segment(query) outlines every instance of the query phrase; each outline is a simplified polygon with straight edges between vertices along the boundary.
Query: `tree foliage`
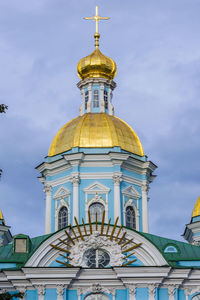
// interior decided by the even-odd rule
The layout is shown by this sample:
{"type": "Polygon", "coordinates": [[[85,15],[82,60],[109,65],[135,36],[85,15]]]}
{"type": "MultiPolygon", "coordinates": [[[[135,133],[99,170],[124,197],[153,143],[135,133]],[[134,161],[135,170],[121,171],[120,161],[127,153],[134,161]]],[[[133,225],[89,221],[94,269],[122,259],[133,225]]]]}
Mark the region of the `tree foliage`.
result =
{"type": "Polygon", "coordinates": [[[0,104],[0,113],[5,113],[8,108],[8,106],[4,104],[0,104]]]}
{"type": "Polygon", "coordinates": [[[12,300],[14,298],[21,298],[21,300],[24,296],[24,293],[20,292],[18,292],[11,294],[7,292],[0,294],[0,300],[12,300]]]}

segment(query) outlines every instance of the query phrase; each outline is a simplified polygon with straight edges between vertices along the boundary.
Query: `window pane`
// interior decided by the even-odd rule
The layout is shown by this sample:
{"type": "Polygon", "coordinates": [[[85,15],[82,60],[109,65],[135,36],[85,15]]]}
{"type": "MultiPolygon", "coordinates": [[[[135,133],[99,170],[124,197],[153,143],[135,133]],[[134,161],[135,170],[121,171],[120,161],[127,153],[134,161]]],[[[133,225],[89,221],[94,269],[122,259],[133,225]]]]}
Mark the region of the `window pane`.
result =
{"type": "Polygon", "coordinates": [[[60,229],[67,226],[68,224],[68,209],[66,207],[62,207],[59,212],[58,219],[58,229],[60,229]]]}
{"type": "Polygon", "coordinates": [[[98,90],[94,90],[93,93],[93,107],[99,107],[99,91],[98,90]]]}
{"type": "Polygon", "coordinates": [[[110,257],[108,253],[105,251],[101,249],[89,249],[91,250],[87,250],[84,254],[84,260],[86,264],[89,268],[103,268],[108,265],[110,261],[110,257]]]}
{"type": "Polygon", "coordinates": [[[105,109],[108,109],[108,93],[105,89],[104,91],[104,97],[105,109]]]}
{"type": "Polygon", "coordinates": [[[128,206],[126,209],[126,225],[127,227],[135,229],[136,227],[135,212],[133,208],[134,207],[128,206]]]}
{"type": "Polygon", "coordinates": [[[91,217],[91,222],[95,222],[96,220],[96,212],[97,214],[97,220],[99,223],[102,219],[102,217],[104,209],[104,205],[100,203],[96,203],[98,202],[91,204],[89,208],[90,213],[91,217]]]}

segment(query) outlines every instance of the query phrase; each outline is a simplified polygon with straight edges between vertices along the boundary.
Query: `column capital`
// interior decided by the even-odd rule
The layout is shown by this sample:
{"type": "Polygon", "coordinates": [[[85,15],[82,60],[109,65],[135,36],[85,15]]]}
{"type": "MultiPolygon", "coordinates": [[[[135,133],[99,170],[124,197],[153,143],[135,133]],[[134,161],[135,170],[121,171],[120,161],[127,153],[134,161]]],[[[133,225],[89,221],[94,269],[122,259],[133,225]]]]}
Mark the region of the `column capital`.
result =
{"type": "Polygon", "coordinates": [[[57,285],[56,288],[56,292],[58,296],[62,296],[63,295],[65,286],[63,285],[57,285]]]}
{"type": "Polygon", "coordinates": [[[148,193],[149,189],[149,185],[147,183],[143,183],[142,186],[142,192],[148,193]]]}
{"type": "Polygon", "coordinates": [[[78,185],[80,181],[80,177],[79,173],[72,173],[71,178],[70,179],[73,184],[74,185],[78,185]]]}
{"type": "Polygon", "coordinates": [[[36,286],[38,293],[39,296],[44,296],[46,291],[45,289],[45,285],[38,285],[40,286],[36,286]]]}
{"type": "Polygon", "coordinates": [[[132,284],[127,284],[126,286],[129,290],[129,294],[135,297],[136,293],[136,290],[137,286],[132,284]]]}
{"type": "Polygon", "coordinates": [[[150,295],[153,299],[155,297],[156,289],[157,287],[158,289],[158,283],[157,285],[155,284],[150,284],[149,286],[148,284],[149,297],[150,295]]]}
{"type": "Polygon", "coordinates": [[[50,193],[52,188],[52,186],[51,185],[46,183],[44,186],[43,192],[44,191],[46,193],[50,193]]]}
{"type": "Polygon", "coordinates": [[[113,176],[113,180],[115,185],[119,185],[122,180],[122,173],[118,172],[120,173],[114,173],[113,176]]]}

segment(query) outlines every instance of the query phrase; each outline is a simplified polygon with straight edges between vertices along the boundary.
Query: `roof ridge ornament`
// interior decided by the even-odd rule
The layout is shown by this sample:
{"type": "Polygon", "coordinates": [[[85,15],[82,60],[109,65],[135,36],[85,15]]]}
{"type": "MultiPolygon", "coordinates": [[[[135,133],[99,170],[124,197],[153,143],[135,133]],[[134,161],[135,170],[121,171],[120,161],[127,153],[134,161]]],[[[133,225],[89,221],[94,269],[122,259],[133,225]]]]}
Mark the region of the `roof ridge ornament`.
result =
{"type": "Polygon", "coordinates": [[[96,6],[96,15],[92,17],[84,17],[85,20],[94,20],[96,23],[96,31],[94,35],[95,41],[95,47],[98,48],[99,46],[99,41],[100,35],[98,31],[98,22],[101,20],[107,20],[111,18],[109,17],[100,17],[98,14],[98,6],[96,6]]]}

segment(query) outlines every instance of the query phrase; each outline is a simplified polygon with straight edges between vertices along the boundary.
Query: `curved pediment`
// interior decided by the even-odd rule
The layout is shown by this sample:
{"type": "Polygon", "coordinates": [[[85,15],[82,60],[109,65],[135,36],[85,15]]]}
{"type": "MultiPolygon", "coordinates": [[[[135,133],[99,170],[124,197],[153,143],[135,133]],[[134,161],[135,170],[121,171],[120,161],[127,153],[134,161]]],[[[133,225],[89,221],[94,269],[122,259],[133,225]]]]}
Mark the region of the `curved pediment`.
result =
{"type": "Polygon", "coordinates": [[[89,267],[85,257],[87,258],[88,250],[93,251],[91,255],[96,255],[96,248],[101,254],[106,252],[105,257],[107,257],[107,266],[111,267],[140,266],[166,266],[168,264],[158,249],[147,239],[138,232],[124,227],[117,227],[117,219],[114,225],[100,223],[90,224],[92,223],[79,225],[76,220],[76,226],[70,226],[55,233],[42,243],[29,259],[25,265],[25,267],[47,267],[51,266],[70,267],[89,267]]]}

